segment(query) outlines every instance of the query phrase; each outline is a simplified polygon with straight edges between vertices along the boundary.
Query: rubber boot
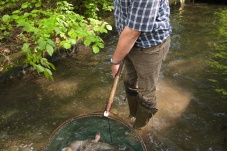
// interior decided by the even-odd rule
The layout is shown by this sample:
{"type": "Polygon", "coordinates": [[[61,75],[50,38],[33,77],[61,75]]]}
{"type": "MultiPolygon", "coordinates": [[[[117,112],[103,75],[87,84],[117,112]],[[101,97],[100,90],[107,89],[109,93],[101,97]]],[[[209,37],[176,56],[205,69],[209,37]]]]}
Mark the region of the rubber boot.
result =
{"type": "Polygon", "coordinates": [[[142,127],[146,126],[146,125],[154,114],[159,110],[155,108],[148,109],[142,106],[138,103],[138,107],[137,110],[135,123],[133,124],[133,128],[138,129],[142,128],[142,127]]]}
{"type": "Polygon", "coordinates": [[[137,117],[136,116],[138,105],[137,96],[132,95],[128,94],[126,94],[127,99],[129,108],[130,115],[129,113],[129,118],[133,117],[137,117]]]}
{"type": "Polygon", "coordinates": [[[136,114],[138,106],[137,95],[136,93],[136,95],[132,94],[127,94],[126,92],[126,97],[128,102],[129,112],[129,116],[125,119],[128,123],[129,124],[132,126],[135,121],[136,114]]]}

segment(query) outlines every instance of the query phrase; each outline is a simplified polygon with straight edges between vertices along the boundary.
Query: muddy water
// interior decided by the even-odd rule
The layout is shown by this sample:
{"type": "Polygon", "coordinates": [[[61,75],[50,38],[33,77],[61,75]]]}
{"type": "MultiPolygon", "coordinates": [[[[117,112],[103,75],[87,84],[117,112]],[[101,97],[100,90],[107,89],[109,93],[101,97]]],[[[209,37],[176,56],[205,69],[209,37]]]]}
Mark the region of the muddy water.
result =
{"type": "MultiPolygon", "coordinates": [[[[166,61],[164,62],[158,86],[158,105],[159,111],[140,134],[144,140],[149,151],[153,150],[174,151],[179,150],[200,151],[227,150],[226,142],[227,140],[227,128],[226,101],[218,96],[211,88],[206,81],[205,69],[207,65],[205,60],[209,59],[209,55],[207,52],[211,51],[210,43],[215,42],[216,36],[214,33],[216,25],[213,22],[213,13],[224,6],[217,6],[201,4],[195,5],[185,5],[182,11],[176,10],[172,10],[171,20],[173,28],[172,41],[172,45],[166,61]]],[[[77,115],[94,111],[104,110],[110,91],[113,80],[111,77],[109,60],[117,42],[117,35],[114,33],[106,39],[106,47],[102,52],[96,55],[88,53],[76,58],[69,58],[60,60],[55,62],[56,70],[54,73],[54,81],[49,80],[40,75],[26,75],[18,79],[13,78],[0,85],[0,151],[32,151],[41,150],[44,144],[52,132],[63,122],[77,115]]],[[[122,81],[120,81],[113,106],[113,109],[118,111],[118,115],[122,118],[127,117],[128,113],[127,103],[123,101],[125,96],[122,81]]]]}

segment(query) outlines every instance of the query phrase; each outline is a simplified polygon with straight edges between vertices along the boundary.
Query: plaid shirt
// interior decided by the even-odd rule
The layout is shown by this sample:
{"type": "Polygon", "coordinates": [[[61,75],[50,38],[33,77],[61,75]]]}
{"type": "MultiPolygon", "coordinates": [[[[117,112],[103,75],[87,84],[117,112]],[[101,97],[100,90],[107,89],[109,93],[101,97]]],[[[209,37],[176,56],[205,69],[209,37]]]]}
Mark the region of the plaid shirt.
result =
{"type": "Polygon", "coordinates": [[[126,26],[134,30],[142,31],[141,32],[141,33],[135,44],[136,46],[144,48],[148,48],[159,44],[163,42],[170,35],[171,31],[171,27],[169,21],[170,9],[168,0],[114,0],[114,5],[115,25],[119,34],[123,31],[124,27],[126,26]]]}

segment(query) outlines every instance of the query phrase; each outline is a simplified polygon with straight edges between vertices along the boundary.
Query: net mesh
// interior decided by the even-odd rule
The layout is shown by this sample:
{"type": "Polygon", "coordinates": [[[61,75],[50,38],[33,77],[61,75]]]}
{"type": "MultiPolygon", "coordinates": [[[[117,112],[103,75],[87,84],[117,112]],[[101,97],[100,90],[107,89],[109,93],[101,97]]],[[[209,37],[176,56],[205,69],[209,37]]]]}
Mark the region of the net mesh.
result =
{"type": "Polygon", "coordinates": [[[64,147],[68,146],[71,142],[80,141],[84,141],[93,139],[98,131],[101,135],[99,142],[111,145],[114,149],[108,149],[111,150],[123,150],[146,151],[145,145],[142,140],[133,128],[123,121],[123,120],[112,114],[107,118],[103,116],[100,112],[98,112],[86,115],[81,115],[77,117],[71,119],[59,126],[51,136],[47,142],[44,149],[46,151],[61,151],[64,147]]]}

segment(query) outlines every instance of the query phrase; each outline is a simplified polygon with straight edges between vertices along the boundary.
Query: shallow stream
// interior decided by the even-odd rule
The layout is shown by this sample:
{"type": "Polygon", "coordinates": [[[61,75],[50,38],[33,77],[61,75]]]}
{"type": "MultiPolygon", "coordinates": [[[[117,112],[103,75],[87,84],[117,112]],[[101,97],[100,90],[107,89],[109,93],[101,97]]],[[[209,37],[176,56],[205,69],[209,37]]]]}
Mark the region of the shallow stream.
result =
{"type": "MultiPolygon", "coordinates": [[[[161,151],[175,151],[179,150],[188,151],[222,151],[227,150],[227,107],[226,100],[218,97],[207,81],[207,74],[205,71],[208,65],[206,61],[210,59],[209,52],[213,49],[210,45],[217,42],[216,28],[217,24],[214,21],[214,13],[220,9],[227,9],[227,7],[203,4],[186,4],[182,10],[172,10],[171,15],[171,22],[173,29],[171,48],[166,60],[163,65],[158,87],[158,105],[159,111],[149,123],[146,129],[140,133],[149,151],[154,150],[161,151]]],[[[118,34],[114,33],[105,38],[105,49],[97,55],[87,53],[80,56],[59,60],[55,62],[54,81],[45,78],[41,75],[35,75],[29,74],[19,78],[14,78],[5,82],[0,85],[0,151],[37,151],[41,150],[51,133],[63,122],[80,114],[103,110],[108,99],[113,80],[111,76],[109,60],[115,48],[117,41],[118,34]]],[[[118,111],[118,116],[125,119],[128,115],[128,111],[127,102],[124,102],[125,95],[123,85],[121,80],[118,86],[114,104],[112,108],[118,111]]]]}

